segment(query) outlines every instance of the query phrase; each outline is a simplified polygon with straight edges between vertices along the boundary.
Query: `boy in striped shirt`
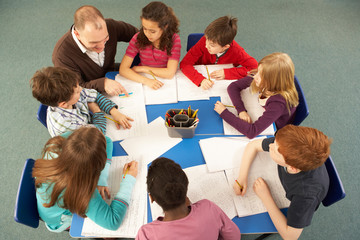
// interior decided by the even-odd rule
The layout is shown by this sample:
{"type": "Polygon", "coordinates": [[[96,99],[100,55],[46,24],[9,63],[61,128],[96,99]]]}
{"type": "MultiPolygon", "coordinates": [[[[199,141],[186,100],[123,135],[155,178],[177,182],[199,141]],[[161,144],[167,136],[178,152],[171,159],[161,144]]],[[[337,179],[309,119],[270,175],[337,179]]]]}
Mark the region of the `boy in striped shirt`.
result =
{"type": "Polygon", "coordinates": [[[87,124],[92,124],[106,135],[106,124],[105,113],[110,115],[121,124],[116,127],[120,128],[120,125],[126,129],[131,127],[130,121],[134,120],[121,113],[117,109],[117,105],[95,90],[83,88],[79,86],[80,76],[70,70],[60,67],[48,67],[37,71],[31,80],[32,93],[35,98],[43,104],[48,105],[47,114],[47,125],[49,133],[53,137],[69,131],[73,131],[87,124]]]}

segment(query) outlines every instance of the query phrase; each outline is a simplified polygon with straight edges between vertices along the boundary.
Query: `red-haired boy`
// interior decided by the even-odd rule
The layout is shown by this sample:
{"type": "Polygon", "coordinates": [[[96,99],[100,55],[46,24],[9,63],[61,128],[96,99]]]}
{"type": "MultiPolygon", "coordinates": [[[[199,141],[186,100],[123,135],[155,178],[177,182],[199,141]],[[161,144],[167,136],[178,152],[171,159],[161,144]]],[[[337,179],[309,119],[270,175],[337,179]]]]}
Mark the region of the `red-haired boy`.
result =
{"type": "Polygon", "coordinates": [[[234,188],[235,193],[242,196],[246,193],[248,173],[252,162],[258,152],[265,151],[269,151],[271,157],[278,165],[278,175],[286,193],[286,197],[291,201],[286,218],[282,213],[277,206],[265,181],[260,177],[256,180],[253,186],[254,191],[261,200],[266,208],[276,228],[283,239],[296,239],[301,235],[303,228],[310,225],[313,214],[327,194],[329,186],[329,177],[324,163],[330,154],[330,148],[331,140],[319,130],[313,128],[288,125],[277,131],[275,137],[251,141],[246,147],[241,164],[239,175],[237,180],[243,187],[241,190],[236,182],[234,188]]]}

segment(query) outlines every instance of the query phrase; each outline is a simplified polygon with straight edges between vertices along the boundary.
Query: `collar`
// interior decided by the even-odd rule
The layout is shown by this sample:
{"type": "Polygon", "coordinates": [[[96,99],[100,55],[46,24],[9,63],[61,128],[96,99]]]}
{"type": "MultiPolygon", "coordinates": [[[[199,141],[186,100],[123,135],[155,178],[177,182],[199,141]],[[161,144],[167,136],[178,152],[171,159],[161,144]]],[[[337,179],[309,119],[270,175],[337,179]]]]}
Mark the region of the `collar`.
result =
{"type": "Polygon", "coordinates": [[[87,50],[78,39],[76,36],[74,32],[74,26],[73,24],[71,31],[72,36],[74,40],[80,49],[83,53],[86,53],[87,50]]]}

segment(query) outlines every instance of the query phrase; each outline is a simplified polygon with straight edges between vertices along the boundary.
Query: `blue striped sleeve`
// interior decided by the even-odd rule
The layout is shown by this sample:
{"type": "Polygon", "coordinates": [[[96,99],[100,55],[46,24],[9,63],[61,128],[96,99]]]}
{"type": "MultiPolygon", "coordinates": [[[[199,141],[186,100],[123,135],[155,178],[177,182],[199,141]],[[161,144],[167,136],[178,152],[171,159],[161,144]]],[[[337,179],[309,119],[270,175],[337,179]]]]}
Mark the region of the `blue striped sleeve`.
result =
{"type": "Polygon", "coordinates": [[[96,128],[98,128],[105,136],[106,132],[106,118],[104,117],[104,113],[102,112],[97,112],[92,115],[92,122],[96,128]]]}
{"type": "Polygon", "coordinates": [[[108,99],[100,93],[98,93],[95,101],[98,105],[101,110],[108,114],[110,114],[110,110],[114,107],[117,108],[117,105],[115,103],[108,99]]]}

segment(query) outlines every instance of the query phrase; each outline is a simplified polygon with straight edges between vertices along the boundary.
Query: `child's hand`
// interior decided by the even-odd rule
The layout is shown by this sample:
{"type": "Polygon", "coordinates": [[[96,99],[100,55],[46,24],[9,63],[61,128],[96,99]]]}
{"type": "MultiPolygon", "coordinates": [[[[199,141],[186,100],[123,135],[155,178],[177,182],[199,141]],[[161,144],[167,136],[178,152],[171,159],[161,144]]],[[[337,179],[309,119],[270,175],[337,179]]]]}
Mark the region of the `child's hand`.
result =
{"type": "Polygon", "coordinates": [[[89,102],[87,103],[89,108],[89,109],[92,113],[101,112],[101,110],[98,105],[97,103],[93,102],[89,102]]]}
{"type": "Polygon", "coordinates": [[[270,197],[271,199],[271,195],[270,190],[265,180],[260,177],[254,182],[253,188],[258,197],[264,202],[264,201],[270,197]]]}
{"type": "Polygon", "coordinates": [[[225,78],[224,70],[222,68],[221,70],[217,70],[212,72],[210,75],[210,77],[217,80],[221,80],[225,78]]]}
{"type": "Polygon", "coordinates": [[[160,88],[165,84],[160,81],[153,79],[148,79],[143,83],[147,86],[155,90],[159,89],[160,88]]]}
{"type": "Polygon", "coordinates": [[[200,85],[202,89],[207,90],[211,88],[213,86],[214,82],[208,79],[203,79],[203,80],[200,85]]]}
{"type": "Polygon", "coordinates": [[[226,108],[221,102],[217,101],[214,107],[214,110],[220,115],[226,108]]]}
{"type": "Polygon", "coordinates": [[[100,194],[105,201],[106,197],[108,200],[110,197],[110,192],[108,187],[104,186],[97,186],[97,188],[100,194]]]}
{"type": "Polygon", "coordinates": [[[127,173],[125,174],[129,174],[136,178],[138,171],[138,162],[134,161],[131,161],[131,162],[124,165],[123,173],[124,175],[127,170],[127,173]]]}
{"type": "Polygon", "coordinates": [[[246,192],[247,188],[247,179],[242,179],[241,177],[237,179],[237,183],[236,180],[233,185],[233,188],[236,195],[239,195],[244,196],[246,192]],[[240,188],[239,184],[240,184],[242,188],[240,188]]]}
{"type": "Polygon", "coordinates": [[[252,121],[250,117],[246,111],[243,111],[239,113],[239,118],[250,124],[252,123],[252,121]]]}
{"type": "Polygon", "coordinates": [[[130,122],[131,121],[133,121],[133,119],[123,114],[116,110],[117,111],[112,112],[111,116],[112,115],[115,121],[119,122],[121,124],[119,125],[117,122],[116,125],[117,129],[120,129],[120,126],[121,125],[124,129],[130,129],[132,126],[130,122]]]}

